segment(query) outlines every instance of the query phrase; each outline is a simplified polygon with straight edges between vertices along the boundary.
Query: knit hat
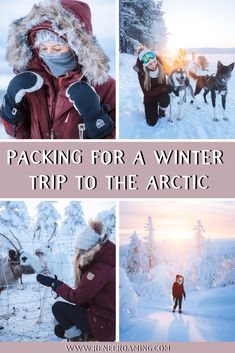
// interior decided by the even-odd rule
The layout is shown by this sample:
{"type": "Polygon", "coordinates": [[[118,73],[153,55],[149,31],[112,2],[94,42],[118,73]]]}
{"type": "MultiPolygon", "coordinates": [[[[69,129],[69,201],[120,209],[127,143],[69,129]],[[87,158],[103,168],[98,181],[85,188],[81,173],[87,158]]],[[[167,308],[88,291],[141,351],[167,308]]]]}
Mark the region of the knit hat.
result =
{"type": "Polygon", "coordinates": [[[62,39],[51,31],[47,30],[40,30],[36,32],[35,43],[35,47],[39,47],[41,43],[48,42],[54,42],[58,44],[59,45],[66,45],[67,43],[62,39]]]}
{"type": "Polygon", "coordinates": [[[181,279],[183,284],[184,280],[184,277],[181,275],[177,274],[176,277],[176,281],[181,281],[181,279]]]}
{"type": "Polygon", "coordinates": [[[93,247],[101,240],[103,227],[101,222],[97,221],[91,221],[87,227],[82,231],[78,234],[75,243],[75,248],[83,250],[88,250],[93,247]]]}
{"type": "Polygon", "coordinates": [[[139,60],[143,63],[143,66],[146,66],[150,63],[148,62],[155,61],[156,59],[156,55],[151,51],[146,49],[142,49],[144,50],[141,50],[138,56],[139,60]],[[143,61],[143,60],[146,55],[146,53],[149,60],[146,62],[143,61]]]}

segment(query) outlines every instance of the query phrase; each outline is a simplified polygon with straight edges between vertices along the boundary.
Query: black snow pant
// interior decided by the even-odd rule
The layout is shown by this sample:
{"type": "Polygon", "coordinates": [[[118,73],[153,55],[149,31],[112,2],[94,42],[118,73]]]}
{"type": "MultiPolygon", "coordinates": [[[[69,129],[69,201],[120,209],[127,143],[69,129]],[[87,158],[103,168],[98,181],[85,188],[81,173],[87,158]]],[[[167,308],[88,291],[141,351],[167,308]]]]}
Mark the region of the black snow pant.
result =
{"type": "Polygon", "coordinates": [[[160,118],[165,116],[165,111],[168,106],[170,103],[170,98],[168,94],[164,94],[159,96],[153,101],[147,102],[144,103],[145,108],[145,112],[146,120],[147,124],[151,126],[155,126],[159,119],[160,118]]]}
{"type": "Polygon", "coordinates": [[[77,326],[84,334],[88,334],[89,336],[93,336],[88,320],[88,314],[87,309],[84,308],[79,306],[76,306],[66,302],[58,301],[53,304],[52,309],[53,314],[55,318],[63,329],[64,331],[67,330],[73,326],[77,326]]]}
{"type": "Polygon", "coordinates": [[[182,295],[180,298],[175,298],[175,303],[173,309],[175,310],[179,304],[179,310],[181,310],[182,304],[182,297],[183,299],[182,295]]]}

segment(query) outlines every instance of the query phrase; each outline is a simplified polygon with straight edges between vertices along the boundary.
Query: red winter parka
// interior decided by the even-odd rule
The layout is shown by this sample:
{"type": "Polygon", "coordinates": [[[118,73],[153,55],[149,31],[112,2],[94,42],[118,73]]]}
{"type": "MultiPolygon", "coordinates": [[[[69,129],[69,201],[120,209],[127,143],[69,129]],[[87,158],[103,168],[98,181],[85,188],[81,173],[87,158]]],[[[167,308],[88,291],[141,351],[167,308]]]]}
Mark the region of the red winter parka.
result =
{"type": "Polygon", "coordinates": [[[184,285],[182,284],[180,284],[176,282],[175,281],[172,287],[172,296],[178,299],[183,297],[181,296],[186,296],[184,288],[184,285]]]}
{"type": "MultiPolygon", "coordinates": [[[[24,99],[24,107],[25,113],[24,118],[18,125],[15,131],[7,124],[3,121],[7,133],[17,138],[28,139],[78,139],[82,136],[79,132],[81,126],[82,120],[79,114],[75,109],[65,94],[67,87],[73,83],[79,81],[83,78],[94,87],[101,100],[101,104],[108,104],[110,108],[109,114],[115,122],[115,82],[107,73],[109,69],[108,60],[105,54],[96,41],[92,34],[91,14],[88,5],[80,1],[70,0],[60,0],[62,1],[48,0],[50,1],[40,3],[34,6],[28,15],[12,23],[9,35],[9,43],[7,51],[7,56],[9,64],[13,67],[15,74],[27,70],[33,71],[41,75],[44,81],[43,87],[39,90],[35,92],[27,94],[24,99]],[[70,72],[65,76],[58,78],[53,75],[40,57],[38,51],[34,46],[36,32],[43,29],[51,31],[66,41],[78,59],[78,69],[70,72]]],[[[115,138],[115,130],[104,138],[115,138]]]]}
{"type": "Polygon", "coordinates": [[[88,320],[93,334],[96,340],[101,341],[111,341],[115,340],[115,245],[109,240],[102,245],[98,244],[92,250],[88,252],[85,258],[83,256],[82,276],[77,288],[72,290],[67,284],[62,284],[56,289],[57,294],[69,302],[79,305],[85,305],[88,309],[88,320]]]}

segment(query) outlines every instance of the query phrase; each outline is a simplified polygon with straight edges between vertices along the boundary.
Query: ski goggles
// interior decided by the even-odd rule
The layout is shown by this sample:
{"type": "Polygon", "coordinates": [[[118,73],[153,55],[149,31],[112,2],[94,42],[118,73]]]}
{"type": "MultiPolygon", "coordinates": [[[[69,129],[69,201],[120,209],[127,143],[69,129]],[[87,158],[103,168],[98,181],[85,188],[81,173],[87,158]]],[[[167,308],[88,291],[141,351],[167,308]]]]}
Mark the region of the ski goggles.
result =
{"type": "Polygon", "coordinates": [[[150,63],[148,62],[151,60],[156,59],[156,55],[152,52],[147,52],[149,53],[144,54],[141,60],[144,64],[150,63]]]}

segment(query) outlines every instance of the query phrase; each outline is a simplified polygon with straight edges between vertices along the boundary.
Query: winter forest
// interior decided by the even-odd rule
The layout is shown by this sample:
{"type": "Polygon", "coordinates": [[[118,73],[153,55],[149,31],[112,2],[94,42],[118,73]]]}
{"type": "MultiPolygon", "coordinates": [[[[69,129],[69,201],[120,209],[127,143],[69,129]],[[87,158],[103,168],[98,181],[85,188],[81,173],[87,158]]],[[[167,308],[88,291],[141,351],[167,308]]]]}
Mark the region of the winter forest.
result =
{"type": "MultiPolygon", "coordinates": [[[[57,275],[59,279],[74,287],[73,262],[76,246],[76,234],[84,228],[91,217],[91,203],[89,214],[84,214],[82,202],[78,201],[71,201],[64,205],[62,212],[56,201],[38,201],[33,212],[29,209],[29,205],[23,201],[0,201],[0,208],[0,324],[0,341],[42,341],[55,340],[53,329],[51,306],[55,299],[54,294],[50,291],[45,292],[42,287],[36,282],[35,275],[31,272],[32,267],[36,273],[48,273],[52,276],[57,275]],[[8,266],[12,250],[18,251],[24,268],[23,274],[20,276],[13,268],[8,266]]],[[[95,218],[101,220],[110,239],[115,243],[116,222],[115,207],[106,210],[102,204],[98,207],[99,211],[95,218]]]]}
{"type": "Polygon", "coordinates": [[[166,42],[167,31],[163,15],[162,6],[162,0],[158,1],[152,0],[134,0],[136,1],[128,0],[120,0],[120,49],[122,53],[134,54],[137,47],[141,44],[151,48],[157,48],[157,50],[163,50],[165,46],[166,42]]]}
{"type": "Polygon", "coordinates": [[[165,240],[158,239],[158,230],[154,225],[154,220],[148,216],[145,226],[145,237],[140,237],[135,230],[129,237],[129,244],[120,247],[120,312],[121,340],[126,341],[144,340],[153,341],[230,341],[234,340],[235,304],[235,239],[209,239],[202,220],[196,221],[191,230],[191,238],[182,240],[182,239],[165,240]],[[172,312],[173,302],[171,289],[177,273],[184,277],[184,286],[186,293],[186,300],[183,304],[182,314],[172,312]]]}

